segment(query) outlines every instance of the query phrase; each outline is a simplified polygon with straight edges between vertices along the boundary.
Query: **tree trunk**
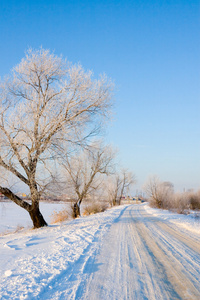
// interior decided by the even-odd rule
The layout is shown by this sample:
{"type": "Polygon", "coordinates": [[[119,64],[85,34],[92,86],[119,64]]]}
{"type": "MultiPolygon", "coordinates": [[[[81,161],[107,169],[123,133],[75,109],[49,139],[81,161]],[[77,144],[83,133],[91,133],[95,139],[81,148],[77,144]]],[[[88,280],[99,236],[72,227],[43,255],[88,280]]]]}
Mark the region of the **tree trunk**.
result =
{"type": "Polygon", "coordinates": [[[35,206],[36,205],[32,205],[30,210],[29,213],[33,223],[34,228],[39,228],[44,226],[48,226],[48,225],[44,219],[39,209],[39,205],[35,206]]]}
{"type": "Polygon", "coordinates": [[[80,216],[80,208],[81,200],[80,200],[76,202],[73,207],[73,214],[74,218],[76,218],[80,216]]]}
{"type": "Polygon", "coordinates": [[[30,209],[29,210],[29,214],[31,218],[33,223],[33,227],[35,228],[39,228],[44,226],[48,226],[48,225],[44,219],[40,211],[39,207],[40,195],[37,189],[37,185],[35,180],[32,180],[32,183],[30,187],[31,196],[32,204],[30,209]]]}
{"type": "MultiPolygon", "coordinates": [[[[44,226],[48,226],[48,225],[44,219],[39,209],[39,200],[32,200],[32,205],[25,201],[20,198],[16,195],[10,190],[8,188],[4,188],[0,186],[0,192],[2,193],[19,206],[25,209],[29,214],[32,220],[34,228],[39,228],[44,226]]],[[[37,196],[38,198],[38,195],[37,196]]]]}

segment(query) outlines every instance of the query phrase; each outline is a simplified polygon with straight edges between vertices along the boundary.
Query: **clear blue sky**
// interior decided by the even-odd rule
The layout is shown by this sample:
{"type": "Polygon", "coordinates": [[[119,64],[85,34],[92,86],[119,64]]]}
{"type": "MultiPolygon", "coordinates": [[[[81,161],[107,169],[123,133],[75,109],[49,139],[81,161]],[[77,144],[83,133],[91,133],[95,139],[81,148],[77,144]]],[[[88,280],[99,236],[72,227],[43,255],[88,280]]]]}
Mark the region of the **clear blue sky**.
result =
{"type": "Polygon", "coordinates": [[[128,168],[136,174],[138,181],[136,188],[139,190],[150,174],[157,174],[161,179],[173,182],[177,191],[186,188],[200,188],[200,1],[190,0],[148,0],[144,1],[128,0],[104,1],[88,0],[0,0],[0,77],[8,74],[11,68],[20,62],[25,50],[30,47],[35,48],[42,46],[64,56],[74,63],[80,62],[85,69],[92,69],[95,75],[105,73],[114,80],[116,86],[115,93],[115,112],[112,123],[107,130],[107,140],[119,149],[119,155],[122,165],[128,168]]]}

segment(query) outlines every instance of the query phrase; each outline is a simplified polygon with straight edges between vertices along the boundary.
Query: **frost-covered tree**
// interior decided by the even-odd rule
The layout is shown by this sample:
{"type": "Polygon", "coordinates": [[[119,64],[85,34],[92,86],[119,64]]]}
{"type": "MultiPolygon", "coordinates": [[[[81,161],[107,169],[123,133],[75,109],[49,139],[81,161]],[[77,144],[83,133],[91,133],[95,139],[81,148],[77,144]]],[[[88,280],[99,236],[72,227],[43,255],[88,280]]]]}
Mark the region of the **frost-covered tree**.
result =
{"type": "Polygon", "coordinates": [[[50,53],[50,51],[42,49],[36,50],[29,50],[26,54],[25,58],[13,69],[10,77],[1,82],[0,91],[0,160],[1,172],[7,171],[16,177],[27,186],[30,192],[31,203],[25,201],[16,195],[9,186],[0,185],[0,191],[18,205],[28,211],[33,222],[35,228],[47,225],[39,209],[39,202],[43,191],[48,185],[53,171],[51,165],[51,161],[57,158],[61,159],[62,155],[66,154],[71,144],[77,144],[86,143],[88,136],[95,133],[98,128],[97,124],[101,121],[103,117],[107,117],[109,111],[112,87],[111,82],[104,76],[97,80],[93,80],[91,71],[85,72],[80,65],[72,65],[62,58],[50,53]]]}
{"type": "Polygon", "coordinates": [[[122,197],[136,181],[135,176],[132,172],[129,171],[124,169],[120,172],[116,173],[115,175],[111,177],[109,182],[108,183],[108,194],[111,205],[115,205],[119,204],[120,206],[122,197]]]}
{"type": "Polygon", "coordinates": [[[83,200],[85,199],[95,191],[96,192],[101,186],[102,181],[100,177],[103,175],[109,175],[113,173],[114,169],[114,153],[110,146],[104,146],[101,144],[97,143],[92,145],[89,149],[84,149],[79,155],[75,155],[68,158],[63,163],[64,170],[66,171],[66,176],[68,184],[71,190],[72,194],[76,200],[74,204],[74,217],[80,216],[80,206],[83,200]]]}
{"type": "Polygon", "coordinates": [[[162,183],[158,177],[154,175],[155,176],[150,176],[150,177],[144,186],[144,189],[146,193],[149,198],[150,202],[152,206],[160,208],[164,208],[167,203],[172,196],[174,192],[174,187],[172,183],[167,181],[163,182],[162,183]]]}

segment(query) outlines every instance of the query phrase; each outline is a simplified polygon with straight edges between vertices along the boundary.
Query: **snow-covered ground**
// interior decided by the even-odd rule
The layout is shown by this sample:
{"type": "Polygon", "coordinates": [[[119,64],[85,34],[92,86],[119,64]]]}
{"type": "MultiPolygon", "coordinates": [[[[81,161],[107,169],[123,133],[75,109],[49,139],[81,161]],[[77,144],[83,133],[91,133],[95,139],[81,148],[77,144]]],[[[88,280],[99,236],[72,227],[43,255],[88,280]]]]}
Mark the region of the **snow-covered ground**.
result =
{"type": "MultiPolygon", "coordinates": [[[[77,263],[83,259],[87,261],[94,253],[98,239],[106,233],[113,222],[120,214],[123,208],[118,207],[104,213],[94,215],[90,217],[80,218],[72,221],[35,230],[27,229],[20,232],[10,234],[0,237],[0,299],[49,299],[45,295],[52,292],[56,285],[59,291],[58,294],[62,293],[62,288],[59,284],[59,280],[63,277],[67,280],[72,276],[75,261],[77,263]]],[[[69,286],[69,294],[73,294],[72,287],[69,286]]]]}
{"type": "Polygon", "coordinates": [[[149,205],[146,205],[144,206],[147,212],[155,216],[158,216],[162,218],[162,219],[174,224],[177,226],[179,226],[182,230],[185,229],[191,232],[195,233],[200,234],[200,211],[190,211],[190,214],[186,214],[188,215],[174,213],[166,210],[162,210],[149,207],[149,205]]]}
{"type": "MultiPolygon", "coordinates": [[[[26,228],[31,228],[33,225],[29,215],[27,211],[17,205],[13,202],[0,202],[0,235],[17,230],[23,227],[26,228]]],[[[51,217],[54,211],[59,211],[65,208],[69,209],[69,208],[71,204],[69,203],[61,203],[41,202],[40,205],[40,209],[44,217],[48,224],[52,223],[51,222],[51,217]]]]}
{"type": "Polygon", "coordinates": [[[126,299],[183,299],[200,300],[200,223],[198,218],[180,215],[150,208],[145,204],[141,205],[126,205],[110,209],[102,213],[35,230],[28,229],[15,233],[5,235],[0,237],[0,299],[46,299],[50,300],[63,299],[117,300],[126,299]]]}

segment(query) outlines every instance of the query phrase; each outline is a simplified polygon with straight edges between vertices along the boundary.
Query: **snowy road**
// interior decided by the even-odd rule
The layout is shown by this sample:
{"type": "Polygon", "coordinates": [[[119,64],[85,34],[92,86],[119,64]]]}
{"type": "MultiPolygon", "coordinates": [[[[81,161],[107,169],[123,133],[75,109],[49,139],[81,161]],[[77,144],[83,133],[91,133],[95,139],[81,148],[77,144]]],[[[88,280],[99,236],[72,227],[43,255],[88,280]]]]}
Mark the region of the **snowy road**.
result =
{"type": "Polygon", "coordinates": [[[142,299],[150,300],[175,299],[200,300],[200,234],[189,231],[177,226],[161,215],[154,215],[145,210],[145,204],[119,207],[98,215],[73,221],[60,227],[46,228],[21,237],[21,240],[15,240],[11,237],[3,237],[4,247],[15,250],[15,259],[7,254],[10,265],[5,265],[2,258],[1,265],[4,273],[2,287],[0,294],[0,299],[33,299],[94,300],[118,300],[129,299],[133,300],[142,299]]]}
{"type": "Polygon", "coordinates": [[[182,233],[172,226],[164,222],[157,217],[153,217],[146,213],[143,206],[137,206],[128,207],[119,218],[115,221],[105,239],[99,253],[90,259],[83,269],[81,277],[82,279],[76,293],[75,299],[132,299],[195,299],[200,300],[200,240],[192,238],[182,233]]]}
{"type": "Polygon", "coordinates": [[[100,252],[95,261],[100,267],[98,272],[94,273],[87,288],[84,296],[79,298],[92,299],[200,299],[200,245],[199,241],[192,239],[184,234],[175,230],[170,226],[157,218],[148,215],[142,206],[133,206],[126,209],[124,213],[112,227],[100,252]]]}

